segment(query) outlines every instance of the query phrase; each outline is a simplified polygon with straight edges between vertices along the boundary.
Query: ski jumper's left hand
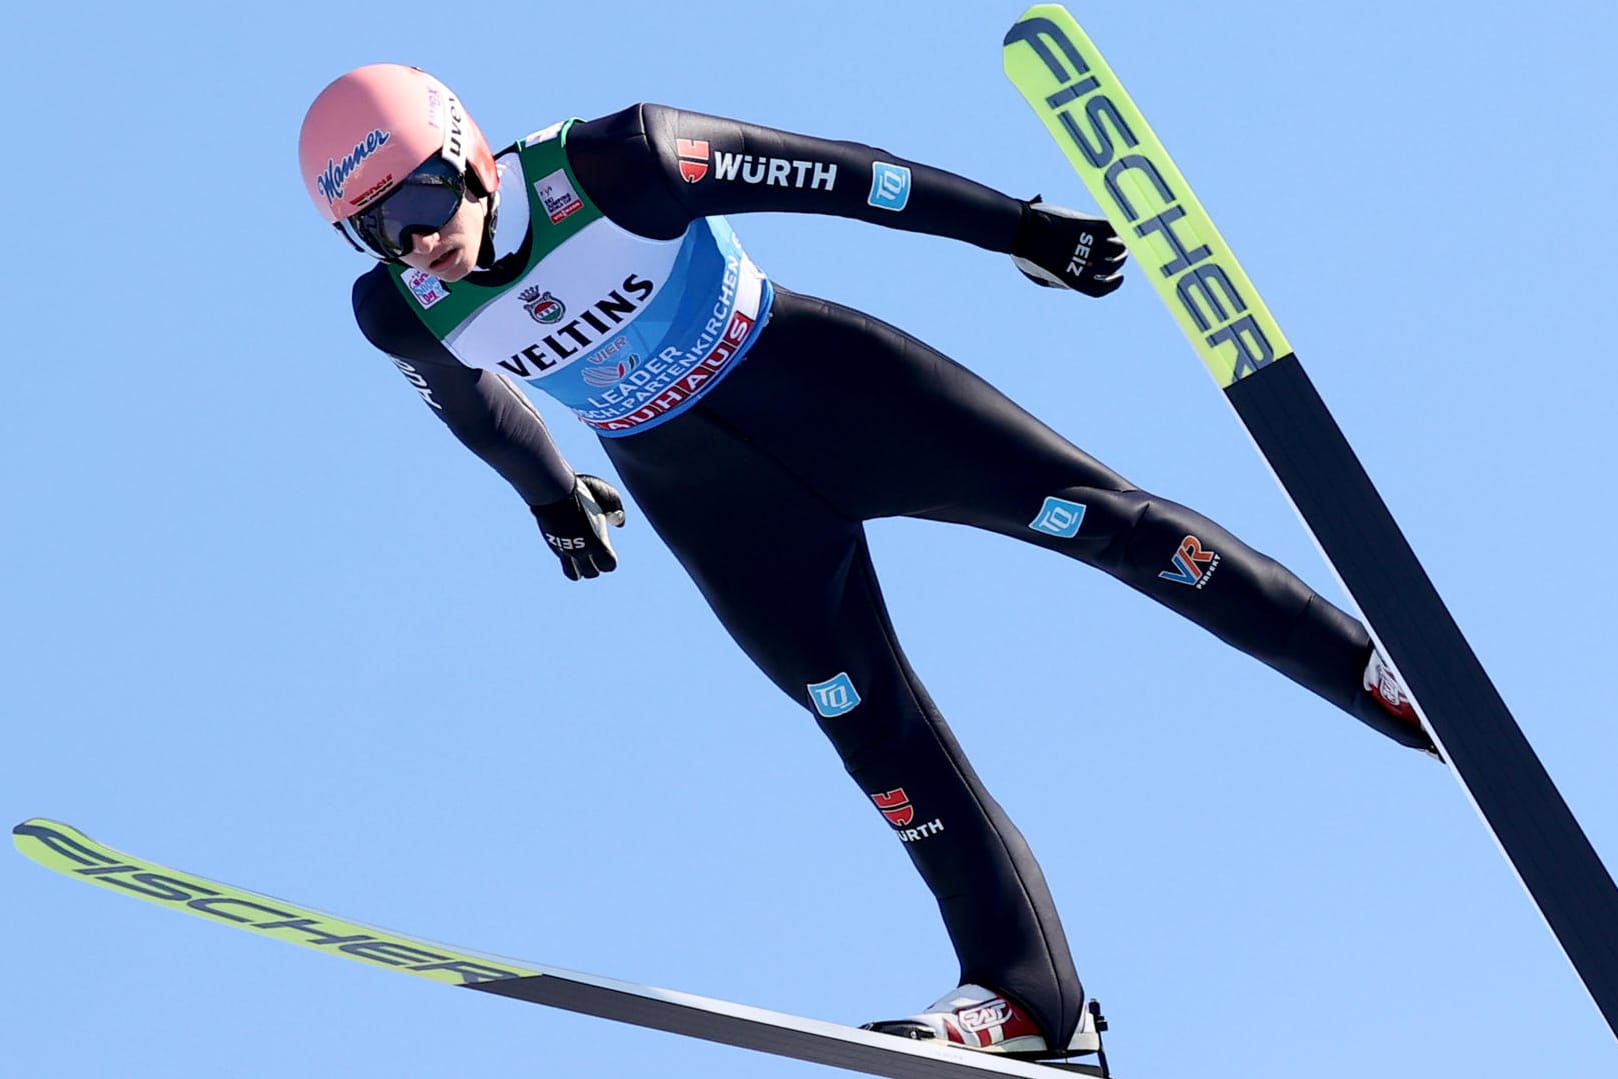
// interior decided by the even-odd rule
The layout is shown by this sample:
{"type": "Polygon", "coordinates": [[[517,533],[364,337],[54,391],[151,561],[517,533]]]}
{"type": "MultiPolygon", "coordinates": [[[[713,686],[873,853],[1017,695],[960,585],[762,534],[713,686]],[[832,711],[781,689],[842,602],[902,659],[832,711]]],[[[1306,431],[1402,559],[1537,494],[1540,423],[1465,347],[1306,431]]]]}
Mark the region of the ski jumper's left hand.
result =
{"type": "Polygon", "coordinates": [[[594,476],[579,474],[573,493],[565,499],[544,505],[530,507],[547,542],[560,559],[563,571],[568,579],[593,578],[617,568],[618,560],[607,529],[608,524],[621,528],[625,519],[621,496],[611,484],[594,476]]]}
{"type": "Polygon", "coordinates": [[[1110,222],[1103,218],[1044,203],[1037,198],[1026,205],[1023,220],[1012,243],[1011,254],[1018,269],[1031,280],[1042,286],[1073,289],[1091,297],[1107,296],[1122,285],[1121,268],[1128,252],[1110,222]]]}

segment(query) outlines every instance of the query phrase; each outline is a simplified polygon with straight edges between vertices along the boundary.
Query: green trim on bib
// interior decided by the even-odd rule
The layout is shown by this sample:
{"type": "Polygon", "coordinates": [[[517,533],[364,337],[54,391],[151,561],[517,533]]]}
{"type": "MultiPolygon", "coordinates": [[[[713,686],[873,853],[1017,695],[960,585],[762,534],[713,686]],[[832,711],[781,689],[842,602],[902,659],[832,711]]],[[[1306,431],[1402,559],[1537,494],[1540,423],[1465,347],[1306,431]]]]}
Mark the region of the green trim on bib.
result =
{"type": "Polygon", "coordinates": [[[565,148],[566,136],[577,118],[565,121],[555,135],[531,144],[521,140],[516,147],[521,166],[530,215],[529,232],[530,255],[521,271],[505,284],[488,288],[465,280],[448,285],[424,272],[390,263],[387,270],[409,305],[438,340],[444,340],[491,301],[503,295],[527,277],[544,258],[603,215],[577,181],[568,162],[565,148]]]}

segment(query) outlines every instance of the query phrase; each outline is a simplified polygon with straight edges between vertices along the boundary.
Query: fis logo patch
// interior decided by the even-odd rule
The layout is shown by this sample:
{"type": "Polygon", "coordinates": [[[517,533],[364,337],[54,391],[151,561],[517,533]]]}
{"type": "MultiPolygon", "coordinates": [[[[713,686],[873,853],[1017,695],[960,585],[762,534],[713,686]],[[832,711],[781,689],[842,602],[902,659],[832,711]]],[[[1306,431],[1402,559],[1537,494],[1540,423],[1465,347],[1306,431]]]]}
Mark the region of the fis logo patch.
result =
{"type": "Polygon", "coordinates": [[[565,171],[560,169],[535,182],[534,186],[544,208],[553,224],[557,224],[583,208],[584,204],[568,179],[565,171]]]}
{"type": "Polygon", "coordinates": [[[868,204],[874,207],[895,211],[905,210],[911,190],[911,171],[909,167],[878,161],[872,164],[873,177],[868,204]]]}
{"type": "Polygon", "coordinates": [[[1050,496],[1046,498],[1039,514],[1028,526],[1034,531],[1064,539],[1071,538],[1078,532],[1086,511],[1086,505],[1050,496]]]}
{"type": "Polygon", "coordinates": [[[1188,535],[1181,542],[1172,560],[1172,570],[1160,572],[1158,576],[1163,579],[1201,589],[1206,585],[1219,564],[1220,556],[1215,552],[1205,549],[1195,535],[1188,535]]]}
{"type": "Polygon", "coordinates": [[[827,718],[835,718],[846,714],[854,709],[861,700],[846,671],[827,681],[807,686],[814,707],[821,716],[827,718]]]}

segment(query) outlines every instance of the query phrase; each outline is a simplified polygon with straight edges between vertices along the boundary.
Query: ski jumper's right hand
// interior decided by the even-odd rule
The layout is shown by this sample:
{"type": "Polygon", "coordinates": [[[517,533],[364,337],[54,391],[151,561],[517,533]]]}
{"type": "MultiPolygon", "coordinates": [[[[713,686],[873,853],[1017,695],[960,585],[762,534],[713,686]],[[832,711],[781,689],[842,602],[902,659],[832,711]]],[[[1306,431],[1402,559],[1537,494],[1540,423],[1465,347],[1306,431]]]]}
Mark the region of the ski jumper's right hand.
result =
{"type": "Polygon", "coordinates": [[[1128,253],[1110,222],[1103,218],[1044,203],[1037,197],[1024,207],[1023,219],[1012,242],[1011,254],[1018,270],[1041,286],[1072,289],[1093,297],[1107,296],[1122,285],[1121,267],[1128,253]]]}
{"type": "Polygon", "coordinates": [[[611,484],[594,476],[579,474],[572,494],[557,502],[530,507],[544,537],[561,562],[563,572],[568,579],[593,578],[616,569],[618,562],[606,525],[622,527],[625,519],[621,495],[611,484]]]}

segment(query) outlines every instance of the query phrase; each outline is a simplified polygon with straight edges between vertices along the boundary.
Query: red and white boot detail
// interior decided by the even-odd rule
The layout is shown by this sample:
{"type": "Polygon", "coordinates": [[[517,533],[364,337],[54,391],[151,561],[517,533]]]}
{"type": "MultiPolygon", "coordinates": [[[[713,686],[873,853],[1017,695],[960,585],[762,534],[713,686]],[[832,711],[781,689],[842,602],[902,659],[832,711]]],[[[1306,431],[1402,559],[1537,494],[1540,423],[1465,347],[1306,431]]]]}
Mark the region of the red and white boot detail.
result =
{"type": "Polygon", "coordinates": [[[1432,758],[1443,760],[1423,726],[1409,694],[1390,665],[1377,651],[1373,650],[1362,678],[1363,687],[1387,714],[1420,732],[1427,745],[1419,747],[1432,758]]]}
{"type": "Polygon", "coordinates": [[[1099,1052],[1098,1009],[1087,1008],[1069,1046],[1059,1053],[1052,1054],[1045,1038],[1031,1018],[1014,1003],[984,987],[969,984],[960,986],[928,1007],[924,1012],[901,1019],[864,1024],[864,1029],[920,1040],[936,1040],[952,1046],[986,1052],[1033,1057],[1065,1056],[1099,1052]]]}
{"type": "Polygon", "coordinates": [[[1363,687],[1373,695],[1377,702],[1389,714],[1414,726],[1420,726],[1420,722],[1408,693],[1389,664],[1377,651],[1373,650],[1362,678],[1363,687]]]}

